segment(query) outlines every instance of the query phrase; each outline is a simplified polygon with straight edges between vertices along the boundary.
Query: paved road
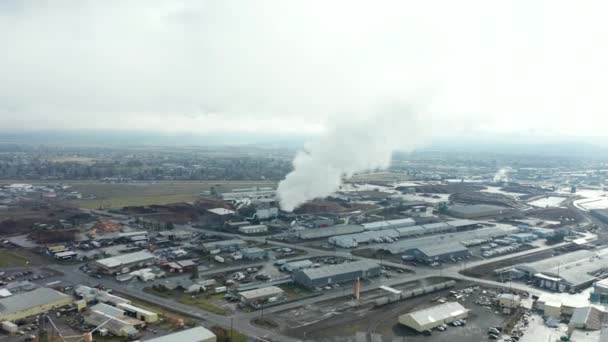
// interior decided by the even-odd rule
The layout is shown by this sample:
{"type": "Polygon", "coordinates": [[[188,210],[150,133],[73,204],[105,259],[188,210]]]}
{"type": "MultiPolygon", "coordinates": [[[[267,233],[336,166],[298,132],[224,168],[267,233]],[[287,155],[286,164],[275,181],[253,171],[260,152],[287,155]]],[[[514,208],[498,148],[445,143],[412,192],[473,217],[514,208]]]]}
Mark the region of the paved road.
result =
{"type": "MultiPolygon", "coordinates": [[[[141,291],[143,287],[147,285],[137,283],[127,284],[122,284],[108,278],[94,279],[81,272],[76,266],[67,266],[55,265],[51,267],[63,273],[62,279],[68,282],[94,286],[98,284],[135,298],[160,305],[176,312],[202,320],[211,324],[230,327],[232,323],[234,328],[245,334],[262,340],[285,341],[289,342],[298,340],[251,324],[252,319],[259,316],[259,312],[246,313],[239,311],[235,312],[233,321],[230,317],[215,314],[141,291]]],[[[508,284],[465,276],[458,272],[463,269],[482,265],[529,254],[561,246],[568,243],[562,243],[554,246],[547,246],[485,260],[479,260],[451,265],[442,269],[424,268],[413,269],[402,264],[383,260],[383,265],[417,272],[413,274],[397,274],[391,279],[382,279],[382,284],[392,286],[406,282],[415,281],[434,276],[440,276],[463,280],[466,280],[491,286],[515,289],[538,295],[544,291],[519,283],[508,284]]],[[[279,305],[264,309],[265,313],[280,312],[294,308],[341,297],[345,294],[343,288],[324,292],[319,296],[279,305]]],[[[336,255],[350,255],[349,251],[341,252],[330,252],[304,246],[272,241],[274,245],[305,250],[309,255],[293,257],[294,259],[319,256],[336,255]]],[[[233,238],[244,238],[240,235],[214,231],[209,231],[215,234],[233,238]]],[[[373,290],[378,287],[378,282],[364,285],[362,291],[373,290]]],[[[266,242],[266,237],[245,237],[245,239],[266,242]]],[[[201,273],[201,275],[225,271],[221,269],[212,269],[201,273]]],[[[200,231],[201,230],[189,227],[188,229],[200,231]]],[[[244,267],[239,265],[235,269],[244,267]]],[[[366,258],[356,257],[361,260],[366,258]]],[[[266,264],[273,263],[269,260],[266,264]]]]}

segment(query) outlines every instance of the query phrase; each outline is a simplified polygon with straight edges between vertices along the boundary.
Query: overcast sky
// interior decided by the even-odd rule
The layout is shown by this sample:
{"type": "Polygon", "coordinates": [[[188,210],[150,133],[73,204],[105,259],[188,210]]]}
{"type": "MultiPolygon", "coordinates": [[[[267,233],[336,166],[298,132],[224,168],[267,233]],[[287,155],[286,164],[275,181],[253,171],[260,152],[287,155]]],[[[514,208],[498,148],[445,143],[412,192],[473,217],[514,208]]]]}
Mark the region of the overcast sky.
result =
{"type": "Polygon", "coordinates": [[[313,133],[349,116],[373,117],[375,108],[392,102],[411,103],[429,118],[428,124],[453,123],[467,134],[511,133],[537,135],[604,135],[608,121],[608,33],[608,1],[352,1],[288,1],[209,1],[99,0],[49,1],[1,0],[0,11],[0,129],[123,129],[200,132],[313,133]]]}

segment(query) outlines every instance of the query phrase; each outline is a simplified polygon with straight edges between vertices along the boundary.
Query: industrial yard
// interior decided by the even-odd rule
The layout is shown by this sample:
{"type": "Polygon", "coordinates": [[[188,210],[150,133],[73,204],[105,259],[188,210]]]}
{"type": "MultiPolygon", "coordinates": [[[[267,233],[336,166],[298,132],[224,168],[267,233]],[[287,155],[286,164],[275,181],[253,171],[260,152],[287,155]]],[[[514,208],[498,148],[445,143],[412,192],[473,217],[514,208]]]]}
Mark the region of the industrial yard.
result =
{"type": "MultiPolygon", "coordinates": [[[[88,210],[68,209],[56,220],[34,222],[2,237],[0,272],[0,311],[7,341],[25,340],[40,333],[89,336],[98,341],[149,340],[173,333],[188,339],[190,329],[205,329],[220,341],[229,336],[253,340],[292,341],[439,341],[528,340],[546,330],[582,319],[582,310],[592,310],[593,315],[604,317],[602,306],[608,302],[607,212],[601,209],[583,210],[576,205],[585,203],[583,195],[566,191],[558,180],[554,186],[527,181],[522,171],[522,183],[493,181],[466,182],[390,179],[374,184],[362,184],[354,178],[330,198],[312,201],[293,212],[281,211],[274,187],[219,188],[199,194],[193,203],[88,210]]],[[[70,202],[73,191],[68,185],[22,184],[5,184],[2,191],[13,204],[30,203],[50,191],[70,202]]],[[[587,328],[570,328],[574,336],[587,328]]]]}

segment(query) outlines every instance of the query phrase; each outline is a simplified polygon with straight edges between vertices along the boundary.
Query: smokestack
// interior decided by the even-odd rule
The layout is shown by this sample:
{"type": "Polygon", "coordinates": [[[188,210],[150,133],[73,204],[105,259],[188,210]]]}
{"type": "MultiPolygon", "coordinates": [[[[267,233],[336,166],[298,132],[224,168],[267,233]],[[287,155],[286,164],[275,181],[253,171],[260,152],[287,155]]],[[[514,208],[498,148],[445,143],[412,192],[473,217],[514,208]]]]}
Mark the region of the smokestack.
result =
{"type": "Polygon", "coordinates": [[[357,277],[354,287],[354,296],[357,301],[360,299],[360,279],[361,278],[357,277]]]}

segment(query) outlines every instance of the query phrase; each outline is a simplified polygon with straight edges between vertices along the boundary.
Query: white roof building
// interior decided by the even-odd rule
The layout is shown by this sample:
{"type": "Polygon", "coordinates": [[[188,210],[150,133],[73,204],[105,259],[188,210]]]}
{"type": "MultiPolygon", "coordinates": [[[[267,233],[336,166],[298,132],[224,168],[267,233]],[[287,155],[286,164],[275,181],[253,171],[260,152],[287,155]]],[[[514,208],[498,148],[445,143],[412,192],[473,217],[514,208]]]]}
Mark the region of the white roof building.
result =
{"type": "Polygon", "coordinates": [[[208,329],[199,326],[197,327],[170,334],[145,341],[147,342],[216,342],[217,340],[216,335],[208,329]]]}
{"type": "Polygon", "coordinates": [[[399,323],[407,326],[419,332],[430,330],[445,323],[449,323],[467,317],[470,310],[467,309],[457,302],[450,302],[399,316],[399,323]]]}

